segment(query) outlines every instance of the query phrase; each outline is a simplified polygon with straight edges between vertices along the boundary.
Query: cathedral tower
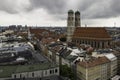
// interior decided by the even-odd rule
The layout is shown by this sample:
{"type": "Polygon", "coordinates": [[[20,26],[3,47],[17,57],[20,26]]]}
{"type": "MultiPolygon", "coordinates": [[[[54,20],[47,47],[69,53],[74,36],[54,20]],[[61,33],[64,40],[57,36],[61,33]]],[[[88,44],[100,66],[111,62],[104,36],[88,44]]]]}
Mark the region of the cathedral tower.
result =
{"type": "Polygon", "coordinates": [[[77,10],[75,13],[75,27],[81,27],[80,14],[79,10],[78,12],[77,10]]]}
{"type": "Polygon", "coordinates": [[[67,25],[67,41],[70,42],[71,42],[73,33],[74,33],[75,27],[74,23],[75,23],[74,15],[74,11],[73,10],[69,10],[68,12],[67,25]]]}

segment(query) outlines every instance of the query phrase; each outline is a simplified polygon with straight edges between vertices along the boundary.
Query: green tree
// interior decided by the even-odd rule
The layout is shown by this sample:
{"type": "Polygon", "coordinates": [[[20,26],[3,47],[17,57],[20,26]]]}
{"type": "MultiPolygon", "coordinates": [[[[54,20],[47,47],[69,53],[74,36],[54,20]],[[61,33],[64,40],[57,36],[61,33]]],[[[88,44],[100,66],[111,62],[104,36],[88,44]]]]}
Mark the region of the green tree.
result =
{"type": "Polygon", "coordinates": [[[69,79],[74,80],[74,74],[70,67],[69,67],[66,65],[61,65],[60,68],[60,74],[61,76],[71,78],[69,79]]]}

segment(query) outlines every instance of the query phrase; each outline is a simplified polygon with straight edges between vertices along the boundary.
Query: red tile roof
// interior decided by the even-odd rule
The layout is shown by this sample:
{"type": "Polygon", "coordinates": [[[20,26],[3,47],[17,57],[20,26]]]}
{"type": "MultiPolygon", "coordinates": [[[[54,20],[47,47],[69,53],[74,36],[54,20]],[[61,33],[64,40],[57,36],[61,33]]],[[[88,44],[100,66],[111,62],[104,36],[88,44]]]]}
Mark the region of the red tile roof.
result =
{"type": "Polygon", "coordinates": [[[56,42],[58,40],[56,39],[51,38],[47,37],[49,38],[42,38],[41,40],[42,44],[50,44],[52,42],[56,42]]]}
{"type": "Polygon", "coordinates": [[[108,60],[104,55],[103,57],[95,58],[97,59],[92,59],[88,61],[81,61],[77,64],[79,65],[86,68],[94,67],[99,65],[104,64],[110,62],[109,58],[108,60]]]}
{"type": "Polygon", "coordinates": [[[55,33],[45,29],[37,28],[30,28],[31,35],[32,34],[34,34],[36,38],[37,37],[39,39],[46,37],[50,37],[57,38],[59,37],[55,35],[55,33]]]}
{"type": "Polygon", "coordinates": [[[30,32],[33,34],[38,35],[40,35],[44,32],[48,32],[49,34],[50,31],[44,29],[34,28],[30,28],[30,32]]]}
{"type": "Polygon", "coordinates": [[[77,27],[75,30],[74,35],[73,33],[73,38],[78,38],[85,39],[89,39],[102,40],[111,40],[111,38],[106,29],[102,27],[77,27]]]}

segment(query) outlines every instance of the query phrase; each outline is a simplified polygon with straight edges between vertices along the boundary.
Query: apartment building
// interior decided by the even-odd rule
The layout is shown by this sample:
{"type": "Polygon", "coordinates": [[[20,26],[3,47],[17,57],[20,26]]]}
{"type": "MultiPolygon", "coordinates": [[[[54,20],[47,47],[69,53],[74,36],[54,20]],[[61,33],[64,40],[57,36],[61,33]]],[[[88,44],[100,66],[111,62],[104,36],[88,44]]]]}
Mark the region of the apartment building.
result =
{"type": "Polygon", "coordinates": [[[110,73],[109,70],[109,66],[110,62],[109,59],[108,59],[105,57],[98,57],[100,58],[95,58],[93,59],[80,61],[77,65],[77,76],[79,80],[107,80],[111,77],[109,77],[110,73]]]}

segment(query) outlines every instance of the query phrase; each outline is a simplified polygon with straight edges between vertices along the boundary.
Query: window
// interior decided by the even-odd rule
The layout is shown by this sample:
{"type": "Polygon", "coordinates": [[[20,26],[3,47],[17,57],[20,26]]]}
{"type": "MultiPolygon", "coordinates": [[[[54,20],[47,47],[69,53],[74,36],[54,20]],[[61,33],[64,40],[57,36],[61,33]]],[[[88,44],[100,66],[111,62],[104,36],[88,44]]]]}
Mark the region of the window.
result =
{"type": "Polygon", "coordinates": [[[45,71],[45,75],[47,75],[47,71],[45,71]]]}
{"type": "Polygon", "coordinates": [[[54,74],[54,70],[52,70],[53,75],[54,74]]]}
{"type": "Polygon", "coordinates": [[[77,21],[77,18],[75,18],[75,21],[77,21]]]}
{"type": "Polygon", "coordinates": [[[14,78],[16,78],[16,75],[14,75],[14,78]]]}
{"type": "Polygon", "coordinates": [[[71,17],[71,21],[72,20],[75,18],[71,17]]]}
{"type": "Polygon", "coordinates": [[[95,79],[98,80],[100,80],[100,78],[95,79]]]}
{"type": "Polygon", "coordinates": [[[59,70],[55,69],[55,73],[59,72],[57,71],[59,70]]]}
{"type": "Polygon", "coordinates": [[[52,73],[51,69],[50,71],[50,75],[52,73]]]}
{"type": "Polygon", "coordinates": [[[50,59],[52,59],[52,55],[50,55],[50,59]]]}
{"type": "Polygon", "coordinates": [[[20,73],[20,78],[22,78],[22,75],[20,73]]]}
{"type": "Polygon", "coordinates": [[[34,73],[32,73],[32,77],[34,77],[34,73]]]}
{"type": "Polygon", "coordinates": [[[110,42],[108,42],[108,45],[110,45],[110,42]]]}
{"type": "Polygon", "coordinates": [[[104,48],[104,42],[102,42],[102,48],[104,48]]]}

